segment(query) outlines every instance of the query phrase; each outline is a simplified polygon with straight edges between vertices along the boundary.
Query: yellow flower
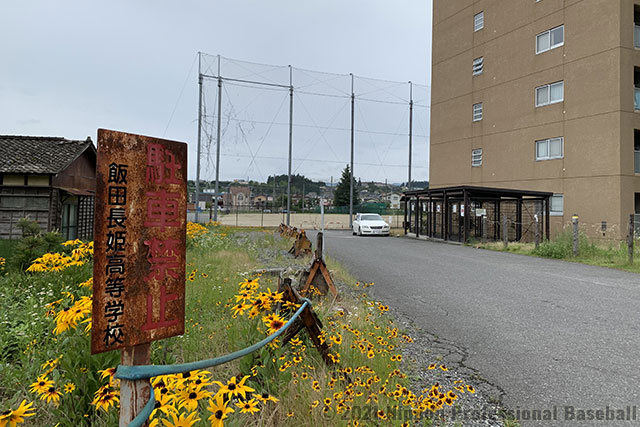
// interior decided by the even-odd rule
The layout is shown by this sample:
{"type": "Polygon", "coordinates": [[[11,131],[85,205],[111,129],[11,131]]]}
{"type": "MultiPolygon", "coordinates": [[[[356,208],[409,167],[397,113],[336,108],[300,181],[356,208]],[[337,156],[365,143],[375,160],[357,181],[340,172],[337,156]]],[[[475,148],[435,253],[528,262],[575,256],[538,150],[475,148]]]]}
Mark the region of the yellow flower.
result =
{"type": "Polygon", "coordinates": [[[30,417],[35,415],[35,410],[33,407],[33,403],[26,403],[26,400],[23,400],[20,404],[17,409],[13,410],[9,410],[5,412],[0,414],[0,427],[7,426],[7,422],[10,427],[15,427],[19,424],[24,422],[26,417],[30,417]]]}
{"type": "Polygon", "coordinates": [[[190,427],[194,425],[198,421],[201,419],[195,417],[198,415],[194,412],[188,415],[180,413],[178,417],[175,413],[170,413],[171,420],[162,419],[162,421],[165,427],[190,427]]]}
{"type": "Polygon", "coordinates": [[[41,376],[37,378],[36,382],[32,383],[30,386],[30,391],[33,393],[43,394],[44,393],[51,387],[54,385],[54,382],[50,380],[45,376],[41,376]]]}
{"type": "Polygon", "coordinates": [[[220,386],[220,391],[219,389],[218,394],[229,394],[229,397],[233,397],[240,396],[244,399],[246,398],[246,392],[254,392],[255,390],[249,387],[244,384],[245,382],[250,376],[246,376],[241,379],[243,380],[237,381],[235,375],[226,384],[216,381],[213,382],[220,386]]]}
{"type": "Polygon", "coordinates": [[[110,407],[115,405],[119,400],[118,396],[118,392],[111,389],[109,384],[108,384],[98,389],[95,393],[93,401],[91,403],[95,406],[97,410],[102,409],[106,412],[110,407]]]}
{"type": "Polygon", "coordinates": [[[277,403],[280,400],[272,396],[267,393],[263,393],[260,395],[255,395],[257,399],[258,399],[264,403],[269,402],[267,401],[272,401],[277,403]]]}
{"type": "Polygon", "coordinates": [[[189,411],[195,411],[198,405],[199,400],[210,397],[211,393],[207,391],[198,388],[194,388],[188,387],[180,392],[180,395],[178,403],[178,407],[187,409],[189,411]]]}
{"type": "Polygon", "coordinates": [[[46,400],[47,403],[52,402],[57,406],[59,403],[61,396],[61,394],[52,384],[45,392],[41,393],[40,398],[42,400],[46,400]]]}
{"type": "Polygon", "coordinates": [[[262,318],[262,319],[266,326],[267,326],[269,335],[270,335],[278,331],[286,322],[279,315],[275,314],[271,314],[262,318]]]}
{"type": "Polygon", "coordinates": [[[68,394],[68,393],[72,393],[76,388],[74,384],[70,382],[64,385],[64,392],[68,394]]]}
{"type": "Polygon", "coordinates": [[[251,400],[236,403],[236,407],[241,408],[241,413],[253,413],[258,412],[261,410],[257,407],[258,403],[255,399],[249,399],[251,400]]]}
{"type": "Polygon", "coordinates": [[[225,403],[222,395],[218,395],[215,399],[209,399],[209,405],[206,409],[213,414],[208,418],[211,423],[211,427],[223,427],[223,420],[227,418],[228,413],[234,412],[234,409],[228,407],[228,402],[225,403]]]}

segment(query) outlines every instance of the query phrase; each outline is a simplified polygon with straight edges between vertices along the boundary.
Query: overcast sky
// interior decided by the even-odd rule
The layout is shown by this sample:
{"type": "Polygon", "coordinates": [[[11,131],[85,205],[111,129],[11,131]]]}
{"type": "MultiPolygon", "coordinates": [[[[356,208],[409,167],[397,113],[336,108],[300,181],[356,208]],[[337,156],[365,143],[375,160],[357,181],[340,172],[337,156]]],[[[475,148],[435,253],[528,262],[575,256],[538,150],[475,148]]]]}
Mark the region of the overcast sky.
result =
{"type": "MultiPolygon", "coordinates": [[[[430,84],[431,38],[431,0],[344,0],[302,1],[268,0],[198,1],[118,0],[109,2],[31,0],[4,3],[0,31],[0,133],[7,134],[62,136],[72,139],[96,138],[96,130],[101,127],[184,141],[189,144],[189,178],[195,178],[198,93],[196,56],[198,51],[243,60],[276,65],[293,65],[300,68],[398,81],[430,84]]],[[[246,142],[231,137],[239,132],[231,126],[224,135],[221,179],[246,178],[261,180],[274,173],[286,173],[286,160],[269,158],[284,155],[279,140],[268,139],[279,133],[254,126],[244,136],[246,142]]],[[[320,180],[335,176],[348,160],[348,140],[330,139],[319,133],[315,139],[296,128],[294,135],[294,170],[320,180]],[[334,163],[313,162],[308,159],[326,154],[334,163]]],[[[361,179],[397,182],[406,181],[406,171],[397,165],[407,163],[407,149],[397,142],[357,137],[357,160],[364,163],[354,171],[361,179]]],[[[414,153],[414,180],[427,179],[427,138],[417,137],[414,153]]],[[[329,113],[336,113],[331,105],[310,107],[307,100],[293,108],[298,119],[305,108],[318,126],[328,125],[329,113]]],[[[359,129],[372,129],[389,114],[358,109],[363,120],[357,119],[359,129]]],[[[251,94],[230,88],[223,112],[251,99],[251,94]]],[[[415,134],[428,134],[428,108],[416,110],[420,128],[415,134]]],[[[407,132],[399,115],[379,129],[391,132],[407,132]]],[[[250,113],[251,119],[258,120],[271,108],[257,105],[261,110],[250,113]]],[[[288,119],[288,103],[281,116],[269,116],[271,121],[283,122],[288,119]]],[[[213,171],[204,161],[203,178],[213,177],[213,171]]],[[[209,96],[207,107],[211,112],[215,104],[209,96]]],[[[348,107],[342,115],[349,117],[348,107]]]]}

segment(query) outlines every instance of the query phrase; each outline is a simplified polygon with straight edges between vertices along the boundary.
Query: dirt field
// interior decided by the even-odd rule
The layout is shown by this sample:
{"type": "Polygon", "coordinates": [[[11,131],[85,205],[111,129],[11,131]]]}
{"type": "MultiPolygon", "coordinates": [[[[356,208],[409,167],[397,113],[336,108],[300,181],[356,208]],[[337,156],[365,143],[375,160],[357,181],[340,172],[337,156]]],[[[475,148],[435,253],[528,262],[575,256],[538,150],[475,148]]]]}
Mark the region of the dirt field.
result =
{"type": "MultiPolygon", "coordinates": [[[[232,213],[218,217],[220,221],[223,225],[238,226],[253,226],[276,227],[286,221],[286,214],[278,213],[267,213],[263,214],[257,213],[232,213]]],[[[302,213],[292,213],[290,221],[292,226],[305,229],[321,229],[321,218],[320,214],[302,213]]],[[[325,216],[325,229],[349,229],[349,214],[331,214],[325,216]]],[[[402,228],[403,217],[399,215],[392,216],[384,215],[383,218],[390,224],[392,228],[402,228]]],[[[204,223],[209,222],[209,212],[199,213],[199,222],[204,223]]],[[[189,211],[188,218],[189,221],[195,221],[195,214],[189,211]]]]}

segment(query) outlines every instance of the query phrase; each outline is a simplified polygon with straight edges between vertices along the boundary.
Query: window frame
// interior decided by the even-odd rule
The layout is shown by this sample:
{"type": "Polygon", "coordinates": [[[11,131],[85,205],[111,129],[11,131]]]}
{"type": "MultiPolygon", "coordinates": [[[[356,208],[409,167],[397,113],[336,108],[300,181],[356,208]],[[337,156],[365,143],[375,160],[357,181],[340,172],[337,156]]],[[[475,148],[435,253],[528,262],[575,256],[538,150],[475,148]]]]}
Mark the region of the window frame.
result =
{"type": "Polygon", "coordinates": [[[565,37],[564,24],[555,27],[537,34],[535,38],[535,45],[536,55],[538,55],[563,46],[565,41],[565,37]],[[562,28],[562,42],[552,46],[552,41],[551,32],[561,28],[562,28]],[[538,50],[538,41],[539,37],[548,33],[549,39],[549,46],[541,50],[538,50]]]}
{"type": "Polygon", "coordinates": [[[484,11],[481,11],[474,15],[474,33],[483,29],[484,27],[484,11]],[[479,21],[478,17],[482,18],[479,21]],[[479,24],[477,23],[480,22],[479,24]]]}
{"type": "Polygon", "coordinates": [[[483,56],[476,58],[473,60],[472,67],[472,76],[475,77],[483,74],[484,58],[483,56]]]}
{"type": "Polygon", "coordinates": [[[483,103],[481,102],[472,105],[472,121],[474,122],[478,122],[483,120],[483,103]],[[476,118],[476,107],[479,107],[479,118],[476,118]]]}
{"type": "Polygon", "coordinates": [[[539,86],[536,87],[534,92],[535,100],[535,107],[541,107],[558,103],[564,102],[564,80],[563,80],[539,86]],[[562,85],[562,98],[558,100],[551,101],[551,87],[561,83],[562,85]],[[546,88],[548,92],[547,103],[538,103],[538,90],[542,88],[546,88]]]}
{"type": "Polygon", "coordinates": [[[472,167],[481,167],[483,162],[483,149],[481,148],[475,148],[477,149],[472,149],[471,164],[472,167]]]}
{"type": "Polygon", "coordinates": [[[560,159],[564,159],[564,137],[552,137],[535,141],[535,157],[536,161],[540,161],[560,159]],[[561,154],[558,156],[552,156],[550,150],[551,140],[560,140],[561,146],[561,154]],[[546,156],[542,156],[542,157],[538,155],[538,145],[542,143],[546,144],[546,156]]]}
{"type": "Polygon", "coordinates": [[[555,193],[550,197],[549,202],[549,208],[550,216],[564,216],[564,194],[562,193],[555,193]],[[560,198],[562,201],[562,210],[559,211],[551,209],[553,208],[553,204],[552,200],[555,198],[560,198]]]}

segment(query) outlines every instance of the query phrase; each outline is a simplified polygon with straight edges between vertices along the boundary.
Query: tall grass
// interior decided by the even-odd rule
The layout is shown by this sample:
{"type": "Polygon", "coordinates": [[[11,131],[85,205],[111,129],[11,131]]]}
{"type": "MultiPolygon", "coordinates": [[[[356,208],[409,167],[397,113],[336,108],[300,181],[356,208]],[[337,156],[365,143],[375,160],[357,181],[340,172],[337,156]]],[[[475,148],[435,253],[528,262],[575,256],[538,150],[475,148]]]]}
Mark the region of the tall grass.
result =
{"type": "Polygon", "coordinates": [[[537,249],[533,243],[510,243],[506,249],[502,242],[478,243],[476,247],[500,251],[505,251],[522,254],[570,261],[593,265],[610,267],[635,272],[640,272],[640,242],[635,241],[635,247],[637,262],[629,264],[628,249],[626,242],[612,241],[602,241],[589,238],[584,232],[579,232],[578,241],[578,256],[573,257],[573,230],[567,229],[552,239],[541,243],[537,249]]]}

